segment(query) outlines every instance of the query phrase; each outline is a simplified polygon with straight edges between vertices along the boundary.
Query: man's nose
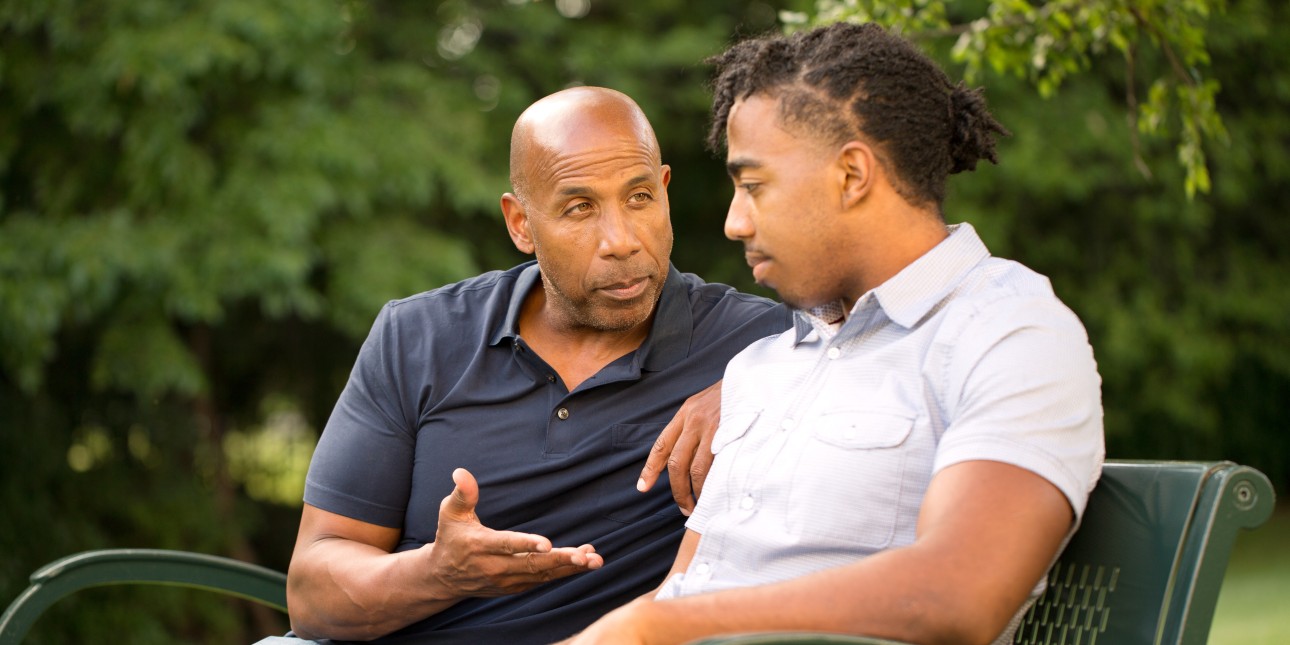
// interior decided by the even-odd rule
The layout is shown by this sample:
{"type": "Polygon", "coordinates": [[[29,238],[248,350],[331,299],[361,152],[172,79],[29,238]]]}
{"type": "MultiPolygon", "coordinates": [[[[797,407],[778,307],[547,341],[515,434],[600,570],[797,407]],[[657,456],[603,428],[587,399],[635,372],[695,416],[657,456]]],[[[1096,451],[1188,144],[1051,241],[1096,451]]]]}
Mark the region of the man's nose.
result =
{"type": "Polygon", "coordinates": [[[724,224],[724,233],[727,238],[733,240],[744,240],[752,237],[754,230],[745,200],[740,194],[736,193],[731,202],[724,224]]]}
{"type": "Polygon", "coordinates": [[[600,246],[602,255],[619,258],[626,258],[641,250],[641,243],[631,216],[620,207],[606,207],[601,220],[601,239],[600,246]]]}

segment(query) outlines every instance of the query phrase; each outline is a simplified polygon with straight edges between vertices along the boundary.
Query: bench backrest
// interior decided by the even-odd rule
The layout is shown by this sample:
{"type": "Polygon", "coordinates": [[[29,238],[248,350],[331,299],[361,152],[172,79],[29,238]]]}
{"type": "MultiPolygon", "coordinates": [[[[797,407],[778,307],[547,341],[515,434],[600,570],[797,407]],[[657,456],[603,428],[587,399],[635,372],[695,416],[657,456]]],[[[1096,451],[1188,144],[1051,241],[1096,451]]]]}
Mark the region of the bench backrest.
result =
{"type": "MultiPolygon", "coordinates": [[[[1268,479],[1255,469],[1226,462],[1107,462],[1079,529],[1050,573],[1048,588],[1024,618],[1014,642],[1020,645],[1198,645],[1206,642],[1231,549],[1239,529],[1258,527],[1271,515],[1275,497],[1268,479]]],[[[31,585],[0,615],[0,645],[18,644],[41,613],[58,599],[83,588],[104,585],[150,583],[195,587],[236,595],[285,611],[285,575],[264,568],[221,557],[175,551],[125,549],[87,552],[66,557],[41,568],[31,576],[31,585]]],[[[815,634],[762,634],[709,640],[704,643],[874,643],[887,641],[815,634]]]]}
{"type": "Polygon", "coordinates": [[[1013,641],[1019,645],[1062,644],[1080,645],[1201,644],[1206,642],[1231,549],[1239,529],[1257,527],[1269,518],[1274,505],[1274,493],[1268,479],[1255,469],[1226,462],[1108,462],[1088,505],[1082,524],[1050,573],[1048,589],[1027,614],[1013,641]]]}

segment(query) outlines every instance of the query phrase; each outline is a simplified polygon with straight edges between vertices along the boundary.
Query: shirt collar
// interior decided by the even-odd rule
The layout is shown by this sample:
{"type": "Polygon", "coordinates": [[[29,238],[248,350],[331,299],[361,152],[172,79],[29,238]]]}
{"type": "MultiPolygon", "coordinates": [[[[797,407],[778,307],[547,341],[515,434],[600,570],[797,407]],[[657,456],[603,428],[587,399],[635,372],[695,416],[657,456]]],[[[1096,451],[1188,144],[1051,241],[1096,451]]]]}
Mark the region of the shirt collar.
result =
{"type": "MultiPolygon", "coordinates": [[[[954,289],[958,286],[970,271],[991,255],[969,222],[947,226],[948,237],[882,284],[870,292],[887,318],[907,329],[913,327],[954,289]]],[[[828,324],[817,313],[798,310],[794,320],[796,343],[800,343],[811,331],[828,324]]],[[[867,300],[863,297],[856,302],[857,309],[867,300]]]]}
{"type": "MultiPolygon", "coordinates": [[[[675,364],[689,354],[693,331],[693,312],[689,302],[689,294],[684,282],[676,268],[669,263],[668,273],[657,307],[649,335],[635,353],[634,364],[647,371],[660,371],[675,364]]],[[[490,346],[519,338],[518,323],[526,296],[534,288],[540,288],[540,269],[536,262],[524,267],[516,279],[502,323],[493,335],[490,346]]]]}
{"type": "Polygon", "coordinates": [[[536,261],[529,261],[521,270],[515,281],[502,323],[495,331],[489,345],[497,345],[505,341],[519,338],[518,323],[525,299],[530,290],[539,284],[540,276],[540,270],[536,261]]]}

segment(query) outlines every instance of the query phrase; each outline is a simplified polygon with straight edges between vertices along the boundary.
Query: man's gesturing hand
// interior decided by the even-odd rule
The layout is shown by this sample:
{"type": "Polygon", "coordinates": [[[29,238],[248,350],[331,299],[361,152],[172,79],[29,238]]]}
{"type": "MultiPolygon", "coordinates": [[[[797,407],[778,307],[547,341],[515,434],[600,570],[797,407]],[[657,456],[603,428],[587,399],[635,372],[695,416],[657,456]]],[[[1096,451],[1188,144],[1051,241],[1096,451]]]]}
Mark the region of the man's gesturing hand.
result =
{"type": "Polygon", "coordinates": [[[637,487],[642,493],[652,488],[662,470],[666,466],[674,499],[685,515],[690,516],[714,458],[711,449],[712,438],[720,422],[721,380],[687,399],[654,443],[641,474],[637,487]]]}
{"type": "Polygon", "coordinates": [[[491,597],[521,592],[544,582],[599,568],[604,562],[591,545],[553,548],[548,538],[532,534],[493,530],[483,526],[474,511],[479,499],[478,483],[469,471],[459,468],[452,473],[456,489],[441,502],[436,538],[430,553],[432,576],[457,597],[491,597]]]}

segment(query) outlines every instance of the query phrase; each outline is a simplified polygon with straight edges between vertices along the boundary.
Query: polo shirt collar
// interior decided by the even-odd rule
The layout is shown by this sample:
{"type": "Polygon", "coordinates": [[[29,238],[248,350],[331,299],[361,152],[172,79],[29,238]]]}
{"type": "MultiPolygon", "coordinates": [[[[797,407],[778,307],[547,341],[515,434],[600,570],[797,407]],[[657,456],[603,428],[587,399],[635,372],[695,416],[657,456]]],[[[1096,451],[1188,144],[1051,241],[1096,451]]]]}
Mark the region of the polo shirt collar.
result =
{"type": "MultiPolygon", "coordinates": [[[[922,256],[870,292],[887,318],[907,329],[912,328],[959,285],[969,272],[991,255],[969,222],[947,226],[949,236],[922,256]]],[[[794,321],[796,336],[795,343],[799,343],[816,327],[810,313],[798,310],[794,321]]],[[[852,315],[866,302],[863,296],[857,303],[852,315]]]]}
{"type": "Polygon", "coordinates": [[[502,342],[519,338],[518,324],[525,298],[529,291],[540,283],[540,269],[536,261],[529,261],[516,278],[502,323],[495,331],[490,341],[490,346],[501,344],[502,342]]]}
{"type": "MultiPolygon", "coordinates": [[[[668,274],[656,310],[649,334],[635,354],[634,364],[647,371],[662,371],[688,356],[693,334],[693,314],[689,301],[689,293],[678,270],[669,263],[668,274]]],[[[497,345],[505,341],[519,338],[518,324],[525,298],[532,288],[540,288],[540,269],[535,261],[522,269],[516,280],[502,323],[492,336],[490,345],[497,345]]]]}
{"type": "Polygon", "coordinates": [[[689,299],[689,291],[677,269],[669,263],[668,275],[661,294],[649,335],[636,352],[636,362],[645,371],[661,371],[677,363],[689,355],[693,332],[693,311],[689,299]]]}

